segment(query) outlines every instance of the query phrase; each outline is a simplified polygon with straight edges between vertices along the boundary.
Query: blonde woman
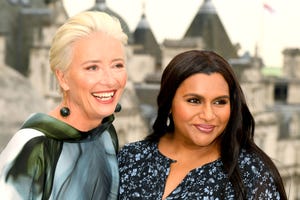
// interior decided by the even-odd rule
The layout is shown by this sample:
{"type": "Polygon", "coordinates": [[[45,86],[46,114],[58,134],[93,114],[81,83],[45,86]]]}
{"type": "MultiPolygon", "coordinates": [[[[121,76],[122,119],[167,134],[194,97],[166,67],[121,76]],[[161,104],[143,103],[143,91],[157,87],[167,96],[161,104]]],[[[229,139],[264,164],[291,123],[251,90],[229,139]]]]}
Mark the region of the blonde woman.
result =
{"type": "Polygon", "coordinates": [[[24,123],[22,127],[14,136],[0,155],[0,189],[1,199],[100,199],[117,199],[119,179],[118,168],[116,157],[116,150],[118,143],[113,125],[114,113],[126,84],[127,76],[125,65],[125,46],[127,42],[127,37],[124,33],[118,20],[105,13],[88,11],[80,13],[70,18],[59,28],[54,36],[50,51],[50,66],[58,81],[62,95],[62,102],[48,114],[36,113],[30,116],[24,123]]]}

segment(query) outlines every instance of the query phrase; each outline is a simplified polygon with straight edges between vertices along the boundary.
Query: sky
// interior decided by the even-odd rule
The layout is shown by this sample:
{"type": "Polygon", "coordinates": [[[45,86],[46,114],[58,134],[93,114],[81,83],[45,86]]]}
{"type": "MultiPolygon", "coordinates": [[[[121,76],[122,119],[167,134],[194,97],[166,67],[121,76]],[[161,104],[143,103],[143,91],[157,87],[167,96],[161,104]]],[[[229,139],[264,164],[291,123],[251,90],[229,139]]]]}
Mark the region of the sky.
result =
{"type": "MultiPolygon", "coordinates": [[[[280,67],[283,65],[282,52],[285,48],[300,48],[300,11],[299,13],[300,4],[300,0],[212,0],[213,3],[217,10],[219,16],[233,44],[239,43],[241,47],[239,54],[242,55],[246,52],[250,52],[252,56],[256,50],[262,58],[266,66],[271,67],[280,67]],[[265,4],[268,8],[264,7],[265,4]]],[[[127,23],[131,31],[134,31],[139,21],[144,10],[149,23],[154,34],[159,44],[165,39],[181,39],[198,11],[204,0],[106,0],[107,6],[112,10],[118,13],[127,23]]],[[[95,4],[95,0],[63,0],[67,11],[70,16],[87,9],[91,7],[95,4]]]]}

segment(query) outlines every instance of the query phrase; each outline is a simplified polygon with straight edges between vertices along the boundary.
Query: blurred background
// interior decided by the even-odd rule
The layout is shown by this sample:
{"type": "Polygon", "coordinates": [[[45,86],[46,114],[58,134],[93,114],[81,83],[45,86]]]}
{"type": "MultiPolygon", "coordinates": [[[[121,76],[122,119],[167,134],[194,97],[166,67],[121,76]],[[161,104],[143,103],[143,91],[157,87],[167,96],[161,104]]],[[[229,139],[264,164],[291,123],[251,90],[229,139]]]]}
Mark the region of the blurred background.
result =
{"type": "Polygon", "coordinates": [[[288,0],[284,1],[274,0],[265,1],[257,0],[172,0],[95,0],[0,0],[0,131],[0,152],[4,147],[10,138],[19,128],[24,120],[33,112],[47,112],[55,106],[60,100],[55,78],[51,73],[48,61],[48,53],[52,37],[59,26],[70,16],[84,10],[95,10],[104,11],[119,18],[123,28],[130,38],[126,49],[127,57],[128,82],[123,96],[121,100],[122,111],[116,114],[115,124],[120,141],[120,147],[126,143],[142,139],[151,131],[151,127],[156,115],[156,98],[159,88],[159,84],[162,71],[169,61],[178,53],[192,49],[206,49],[213,50],[220,54],[230,62],[240,81],[250,107],[256,121],[255,139],[258,145],[267,152],[277,165],[284,180],[289,199],[300,199],[300,69],[300,30],[297,26],[300,15],[297,11],[300,5],[297,0],[288,0]]]}

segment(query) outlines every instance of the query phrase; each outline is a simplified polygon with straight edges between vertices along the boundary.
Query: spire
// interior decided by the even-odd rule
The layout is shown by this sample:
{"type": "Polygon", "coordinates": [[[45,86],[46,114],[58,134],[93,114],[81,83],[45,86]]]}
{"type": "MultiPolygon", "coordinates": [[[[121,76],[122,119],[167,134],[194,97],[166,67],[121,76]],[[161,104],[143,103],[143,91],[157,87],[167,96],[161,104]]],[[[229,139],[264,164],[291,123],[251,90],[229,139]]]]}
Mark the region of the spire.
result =
{"type": "Polygon", "coordinates": [[[146,8],[145,1],[143,1],[142,4],[142,13],[141,18],[137,26],[137,29],[149,29],[151,32],[150,27],[150,26],[146,18],[145,9],[146,8]]]}
{"type": "Polygon", "coordinates": [[[96,4],[106,4],[106,0],[96,0],[96,4]]]}
{"type": "Polygon", "coordinates": [[[214,5],[211,0],[205,0],[199,9],[199,10],[185,34],[184,38],[202,38],[206,49],[215,51],[223,56],[227,59],[232,58],[237,58],[237,51],[233,44],[232,44],[228,35],[219,17],[216,9],[214,5]]]}
{"type": "Polygon", "coordinates": [[[211,14],[217,14],[216,8],[215,7],[211,0],[205,0],[201,7],[200,8],[198,12],[200,13],[211,14]]]}
{"type": "Polygon", "coordinates": [[[142,13],[141,18],[133,34],[134,40],[134,44],[141,45],[142,45],[142,49],[136,50],[136,53],[146,53],[151,55],[155,57],[157,66],[161,65],[161,52],[160,47],[152,31],[149,23],[146,17],[145,10],[145,1],[143,1],[142,6],[142,13]]]}
{"type": "Polygon", "coordinates": [[[145,14],[142,14],[141,20],[140,21],[137,26],[137,28],[146,29],[150,29],[150,26],[146,18],[145,14]]]}
{"type": "Polygon", "coordinates": [[[146,5],[145,0],[143,0],[142,5],[142,13],[146,13],[145,12],[146,5]]]}
{"type": "Polygon", "coordinates": [[[99,11],[105,11],[106,7],[107,7],[106,4],[106,0],[96,0],[95,6],[93,7],[98,8],[99,11]]]}

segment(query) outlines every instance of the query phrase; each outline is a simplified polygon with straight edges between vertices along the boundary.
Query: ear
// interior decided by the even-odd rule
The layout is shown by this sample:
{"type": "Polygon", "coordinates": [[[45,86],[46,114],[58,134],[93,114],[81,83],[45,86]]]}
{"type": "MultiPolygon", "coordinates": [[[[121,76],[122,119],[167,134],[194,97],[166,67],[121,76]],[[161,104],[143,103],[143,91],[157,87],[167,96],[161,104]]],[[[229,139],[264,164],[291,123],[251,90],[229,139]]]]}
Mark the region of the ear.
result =
{"type": "Polygon", "coordinates": [[[58,69],[56,69],[55,72],[55,74],[59,83],[60,87],[65,91],[69,90],[69,87],[68,82],[66,77],[66,73],[58,69]]]}

